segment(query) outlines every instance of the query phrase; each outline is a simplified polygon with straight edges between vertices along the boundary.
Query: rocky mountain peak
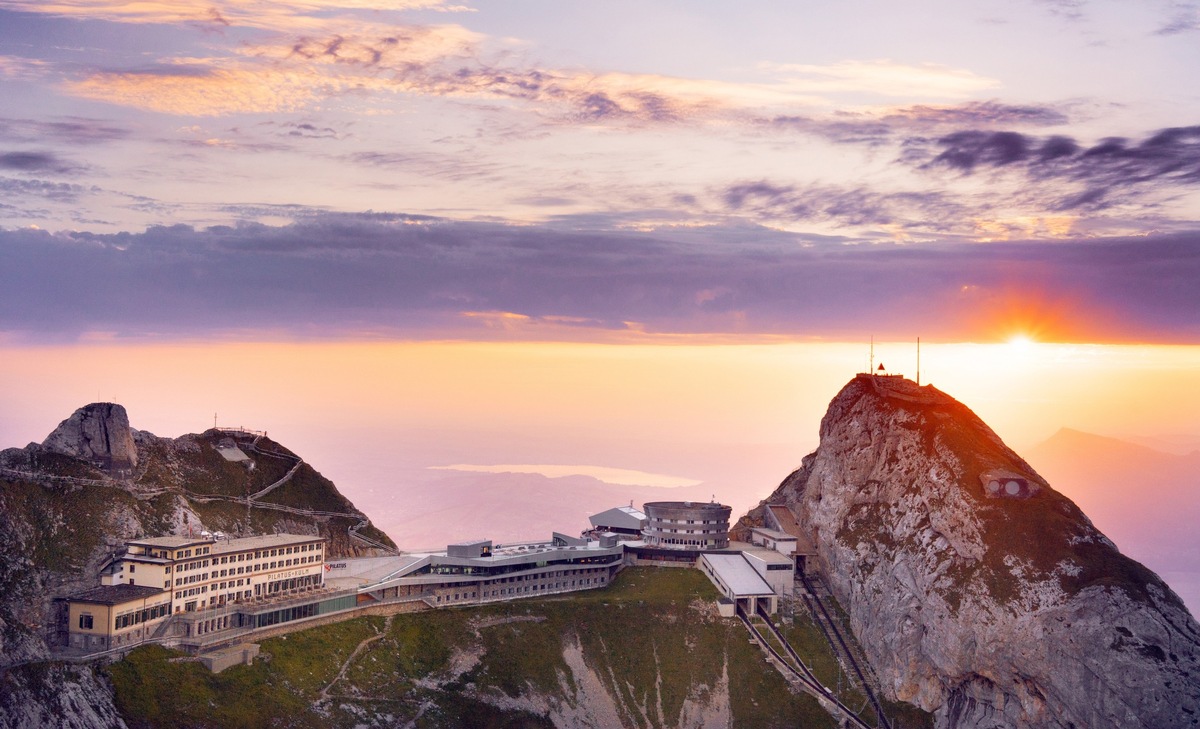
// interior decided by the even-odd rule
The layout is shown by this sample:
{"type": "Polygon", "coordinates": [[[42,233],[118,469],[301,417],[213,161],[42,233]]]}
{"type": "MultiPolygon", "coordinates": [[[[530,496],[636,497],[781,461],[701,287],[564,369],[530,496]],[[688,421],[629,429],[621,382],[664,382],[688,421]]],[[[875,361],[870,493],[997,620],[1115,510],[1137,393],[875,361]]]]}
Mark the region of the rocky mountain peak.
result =
{"type": "Polygon", "coordinates": [[[825,581],[844,608],[888,696],[934,711],[941,727],[1200,727],[1200,628],[1175,594],[1154,573],[1122,554],[1069,499],[1057,492],[967,407],[931,386],[920,387],[904,378],[859,375],[834,398],[822,422],[820,445],[766,502],[790,505],[800,525],[811,533],[825,581]]]}
{"type": "Polygon", "coordinates": [[[122,405],[114,403],[92,403],[80,408],[60,424],[41,444],[43,448],[49,451],[90,461],[111,471],[136,468],[138,460],[138,455],[127,413],[122,405]]]}

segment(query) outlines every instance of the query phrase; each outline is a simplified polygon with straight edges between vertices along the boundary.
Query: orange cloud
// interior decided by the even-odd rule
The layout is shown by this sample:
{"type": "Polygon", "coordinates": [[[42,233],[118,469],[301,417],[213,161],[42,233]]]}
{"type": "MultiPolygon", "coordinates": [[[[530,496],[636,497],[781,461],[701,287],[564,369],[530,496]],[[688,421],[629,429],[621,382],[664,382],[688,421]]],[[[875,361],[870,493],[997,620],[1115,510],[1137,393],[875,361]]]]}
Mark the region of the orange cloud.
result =
{"type": "Polygon", "coordinates": [[[1000,219],[980,219],[974,221],[975,233],[980,241],[987,242],[1015,239],[1052,238],[1065,238],[1071,235],[1080,216],[1068,215],[1059,215],[1055,216],[1022,216],[1000,219]]]}
{"type": "Polygon", "coordinates": [[[200,73],[177,74],[99,73],[82,80],[69,83],[67,88],[78,96],[165,113],[198,116],[210,116],[247,112],[254,113],[297,110],[317,97],[320,85],[310,76],[269,69],[202,69],[200,73]]]}
{"type": "Polygon", "coordinates": [[[33,78],[40,75],[48,65],[46,62],[37,60],[0,55],[0,77],[18,79],[33,78]]]}
{"type": "Polygon", "coordinates": [[[915,66],[883,61],[847,61],[826,65],[777,65],[763,67],[774,77],[754,84],[648,74],[602,73],[515,63],[498,64],[485,60],[486,37],[457,25],[416,26],[392,22],[377,15],[368,20],[360,11],[378,13],[420,9],[458,9],[439,0],[214,0],[210,2],[169,2],[162,0],[63,0],[0,0],[0,8],[126,23],[148,23],[260,30],[261,34],[229,49],[226,57],[200,60],[161,58],[160,63],[180,69],[181,73],[96,73],[65,87],[80,96],[167,113],[206,116],[295,110],[347,91],[392,92],[454,97],[521,100],[550,116],[578,122],[713,120],[732,114],[831,106],[826,94],[841,92],[898,93],[955,97],[996,85],[968,71],[937,66],[915,66]]]}
{"type": "Polygon", "coordinates": [[[279,29],[323,26],[324,20],[318,17],[337,11],[396,11],[422,9],[460,10],[460,6],[448,6],[441,0],[207,0],[203,1],[135,0],[0,0],[0,8],[23,12],[141,24],[191,24],[217,27],[228,26],[265,29],[279,29]]]}
{"type": "Polygon", "coordinates": [[[873,60],[847,60],[823,65],[801,64],[761,64],[762,68],[780,76],[788,89],[799,92],[823,94],[852,92],[901,97],[966,98],[980,92],[997,88],[1001,85],[998,80],[980,76],[971,71],[930,63],[916,65],[900,63],[885,59],[873,60]]]}

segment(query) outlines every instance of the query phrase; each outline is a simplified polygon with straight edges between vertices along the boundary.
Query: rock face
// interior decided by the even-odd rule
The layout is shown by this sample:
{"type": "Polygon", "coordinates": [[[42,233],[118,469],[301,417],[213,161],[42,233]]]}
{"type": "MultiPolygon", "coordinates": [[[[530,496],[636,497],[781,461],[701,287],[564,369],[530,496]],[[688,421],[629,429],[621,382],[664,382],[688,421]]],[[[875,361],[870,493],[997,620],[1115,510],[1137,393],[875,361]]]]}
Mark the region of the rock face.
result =
{"type": "Polygon", "coordinates": [[[49,647],[60,639],[52,599],[96,585],[99,566],[129,539],[210,530],[240,537],[285,532],[326,537],[330,557],[369,555],[392,546],[387,536],[377,530],[332,483],[295,454],[263,435],[243,433],[234,436],[249,454],[245,462],[229,462],[217,448],[229,435],[216,430],[170,439],[131,429],[123,406],[100,402],[79,409],[40,444],[0,451],[0,584],[0,729],[49,726],[124,726],[111,699],[110,688],[91,666],[68,667],[52,662],[49,647]]]}
{"type": "Polygon", "coordinates": [[[137,467],[137,450],[125,408],[119,404],[109,403],[92,403],[77,410],[65,420],[43,441],[42,446],[46,450],[91,462],[111,471],[127,470],[137,467]]]}
{"type": "MultiPolygon", "coordinates": [[[[942,392],[899,378],[859,375],[836,396],[822,422],[820,445],[765,503],[787,503],[814,538],[820,566],[889,697],[935,712],[939,727],[1200,727],[1200,627],[1178,598],[1152,571],[1123,556],[1071,501],[1055,491],[970,410],[942,392]]],[[[762,519],[762,505],[739,524],[742,530],[762,519]]]]}
{"type": "Polygon", "coordinates": [[[0,679],[0,726],[15,729],[58,726],[62,729],[124,729],[127,725],[120,715],[112,700],[112,691],[107,682],[90,667],[49,663],[21,667],[6,671],[0,679]]]}

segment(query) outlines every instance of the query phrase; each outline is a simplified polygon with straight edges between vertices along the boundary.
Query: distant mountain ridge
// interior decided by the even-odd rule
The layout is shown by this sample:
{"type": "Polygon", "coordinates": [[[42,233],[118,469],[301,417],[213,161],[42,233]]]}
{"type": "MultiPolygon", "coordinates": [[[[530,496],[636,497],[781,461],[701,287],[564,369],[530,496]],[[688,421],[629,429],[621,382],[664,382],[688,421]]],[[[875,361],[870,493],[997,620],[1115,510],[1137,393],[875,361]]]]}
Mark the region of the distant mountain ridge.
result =
{"type": "Polygon", "coordinates": [[[1120,439],[1064,428],[1028,451],[1028,458],[1057,489],[1074,500],[1097,526],[1115,541],[1119,548],[1164,575],[1195,613],[1200,606],[1200,531],[1195,526],[1200,523],[1200,451],[1182,455],[1158,450],[1120,439]]]}
{"type": "Polygon", "coordinates": [[[1050,437],[1030,450],[1030,456],[1046,452],[1060,452],[1075,451],[1077,455],[1085,453],[1090,457],[1101,457],[1110,464],[1117,464],[1132,458],[1143,459],[1152,457],[1167,460],[1179,459],[1200,463],[1200,450],[1185,454],[1172,453],[1145,444],[1119,438],[1091,433],[1063,426],[1050,437]]]}

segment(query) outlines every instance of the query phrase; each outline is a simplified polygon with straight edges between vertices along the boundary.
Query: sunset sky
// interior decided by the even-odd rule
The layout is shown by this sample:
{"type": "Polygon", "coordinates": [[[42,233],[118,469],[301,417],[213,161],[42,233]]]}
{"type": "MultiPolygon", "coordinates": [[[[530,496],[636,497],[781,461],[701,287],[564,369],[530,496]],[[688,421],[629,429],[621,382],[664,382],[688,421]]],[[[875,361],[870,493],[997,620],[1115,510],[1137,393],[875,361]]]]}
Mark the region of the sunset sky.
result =
{"type": "Polygon", "coordinates": [[[363,500],[431,466],[559,465],[645,471],[665,481],[724,484],[739,507],[765,496],[812,445],[824,405],[867,360],[871,338],[891,369],[915,376],[915,337],[925,342],[923,375],[979,412],[1014,446],[1031,446],[1066,426],[1185,451],[1200,444],[1200,6],[1191,0],[1020,0],[1005,2],[780,2],[492,0],[0,0],[0,448],[40,439],[75,408],[97,399],[126,403],[135,426],[174,436],[221,422],[270,429],[363,500]]]}
{"type": "Polygon", "coordinates": [[[504,338],[594,341],[664,335],[860,339],[870,330],[879,337],[993,341],[1024,331],[1044,340],[1192,343],[1200,339],[1200,265],[1195,237],[1200,209],[1200,10],[1195,2],[1120,1],[756,3],[753,10],[718,2],[343,0],[216,0],[209,2],[94,0],[0,0],[0,246],[4,257],[0,327],[9,341],[76,341],[82,338],[504,338]]]}

